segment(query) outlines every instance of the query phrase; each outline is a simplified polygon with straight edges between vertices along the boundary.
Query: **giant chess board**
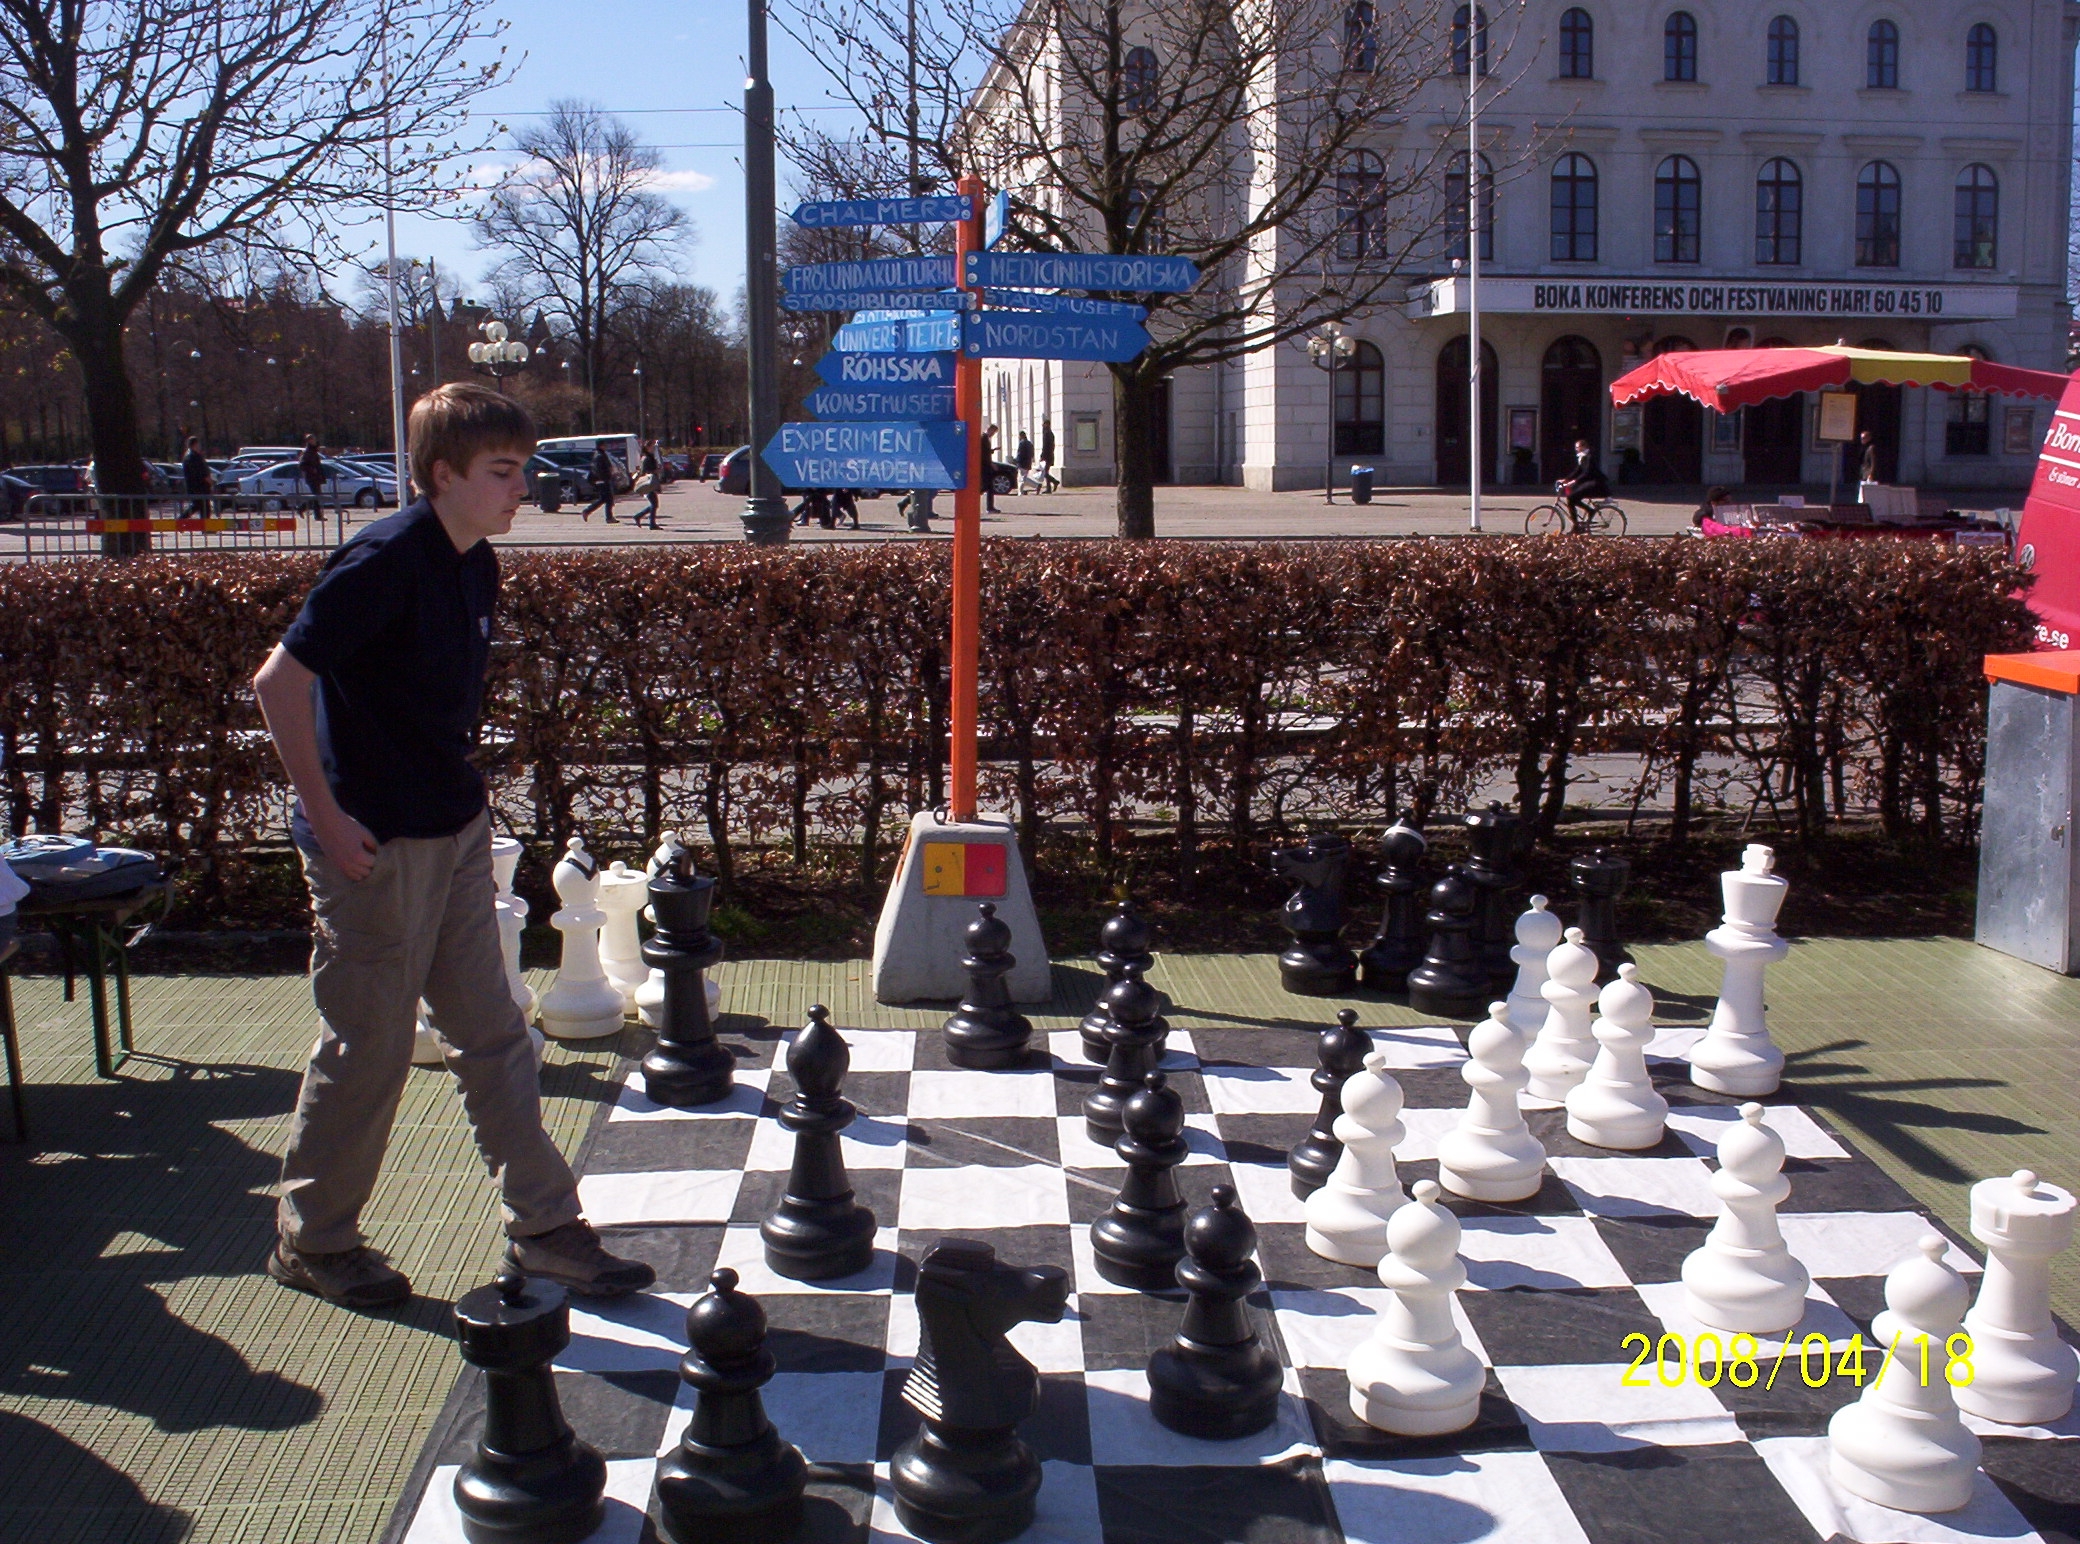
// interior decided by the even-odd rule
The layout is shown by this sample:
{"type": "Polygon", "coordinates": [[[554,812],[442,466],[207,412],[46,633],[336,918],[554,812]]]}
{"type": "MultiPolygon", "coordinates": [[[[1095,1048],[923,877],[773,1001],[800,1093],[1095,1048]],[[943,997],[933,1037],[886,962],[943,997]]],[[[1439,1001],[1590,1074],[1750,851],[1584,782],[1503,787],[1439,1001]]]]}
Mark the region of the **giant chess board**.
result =
{"type": "MultiPolygon", "coordinates": [[[[736,1094],[706,1110],[666,1110],[647,1100],[633,1063],[583,1156],[582,1204],[614,1248],[658,1267],[656,1290],[612,1303],[573,1302],[571,1343],[556,1364],[567,1418],[609,1461],[609,1519],[594,1538],[628,1544],[655,1538],[647,1518],[654,1458],[681,1436],[690,1406],[677,1374],[685,1311],[717,1264],[734,1267],[768,1314],[780,1371],[763,1393],[778,1430],[816,1466],[804,1539],[907,1540],[891,1502],[887,1461],[918,1421],[898,1396],[919,1336],[910,1294],[915,1259],[941,1235],[985,1239],[1007,1263],[1068,1265],[1076,1294],[1061,1325],[1021,1325],[1011,1337],[1044,1375],[1041,1410],[1020,1429],[1045,1465],[1033,1540],[1065,1544],[1805,1544],[2080,1539],[2080,1420],[2026,1430],[1969,1422],[1984,1440],[1984,1470],[1968,1508],[1935,1518],[1888,1511],[1848,1496],[1827,1478],[1826,1420],[1858,1392],[1846,1378],[1808,1386],[1797,1353],[1809,1334],[1841,1351],[1882,1306],[1882,1278],[1934,1226],[1901,1188],[1786,1091],[1768,1117],[1788,1147],[1782,1232],[1813,1278],[1806,1316],[1780,1366],[1773,1340],[1745,1389],[1720,1365],[1658,1364],[1639,1349],[1670,1334],[1695,1344],[1677,1272],[1714,1217],[1711,1156],[1738,1103],[1692,1088],[1678,1059],[1697,1030],[1662,1030],[1649,1054],[1672,1108],[1661,1145],[1625,1155],[1571,1141],[1558,1110],[1528,1113],[1551,1158],[1541,1192],[1508,1207],[1445,1198],[1463,1221],[1461,1331],[1490,1371],[1479,1421],[1448,1438],[1395,1439],[1351,1416],[1343,1368],[1387,1295],[1372,1274],[1312,1255],[1283,1161],[1315,1112],[1315,1034],[1290,1027],[1172,1029],[1164,1067],[1187,1105],[1192,1158],[1176,1173],[1193,1206],[1228,1181],[1258,1228],[1266,1289],[1254,1300],[1288,1367],[1281,1418],[1261,1435],[1225,1444],[1190,1441],[1151,1420],[1144,1368],[1177,1329],[1183,1295],[1144,1295],[1106,1283],[1094,1270],[1087,1229],[1111,1202],[1124,1165],[1085,1135],[1081,1102],[1098,1077],[1074,1033],[1052,1033],[1028,1071],[971,1073],[949,1065],[935,1032],[845,1026],[853,1057],[845,1091],[862,1113],[842,1139],[856,1189],[882,1224],[873,1268],[860,1276],[811,1287],[765,1270],[757,1228],[785,1182],[792,1141],[771,1117],[790,1093],[780,1029],[736,1034],[725,1017],[722,1038],[740,1059],[736,1094]]],[[[1465,1105],[1463,1031],[1433,1027],[1370,1030],[1406,1093],[1403,1181],[1436,1176],[1435,1146],[1465,1105]]],[[[450,1484],[482,1421],[479,1375],[464,1373],[396,1511],[388,1544],[460,1544],[450,1484]]],[[[1978,1279],[1972,1252],[1952,1235],[1951,1263],[1978,1279]]]]}

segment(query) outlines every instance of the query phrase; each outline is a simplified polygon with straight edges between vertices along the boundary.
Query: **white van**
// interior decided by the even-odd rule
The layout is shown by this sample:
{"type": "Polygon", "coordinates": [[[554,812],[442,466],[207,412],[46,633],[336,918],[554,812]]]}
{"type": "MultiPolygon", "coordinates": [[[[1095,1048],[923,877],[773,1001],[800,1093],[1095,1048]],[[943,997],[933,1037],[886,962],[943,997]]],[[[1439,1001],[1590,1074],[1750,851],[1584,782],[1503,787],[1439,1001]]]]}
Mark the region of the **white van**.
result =
{"type": "Polygon", "coordinates": [[[537,444],[537,452],[565,464],[574,452],[582,452],[588,459],[596,445],[605,441],[609,456],[618,462],[622,472],[631,477],[639,470],[641,461],[641,441],[636,434],[604,432],[596,435],[570,436],[540,440],[537,444]]]}

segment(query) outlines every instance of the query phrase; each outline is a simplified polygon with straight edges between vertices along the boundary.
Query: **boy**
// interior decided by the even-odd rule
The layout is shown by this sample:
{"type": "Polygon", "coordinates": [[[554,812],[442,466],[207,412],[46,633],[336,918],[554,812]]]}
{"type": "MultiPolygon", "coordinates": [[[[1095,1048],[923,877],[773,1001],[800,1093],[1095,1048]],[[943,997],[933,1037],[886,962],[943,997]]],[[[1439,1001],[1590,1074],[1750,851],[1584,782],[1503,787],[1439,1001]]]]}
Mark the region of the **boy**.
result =
{"type": "Polygon", "coordinates": [[[366,1243],[357,1223],[375,1182],[409,1068],[417,1001],[428,1002],[485,1161],[501,1185],[508,1258],[524,1271],[588,1295],[623,1295],[655,1281],[650,1266],[609,1255],[580,1215],[573,1174],[542,1126],[536,1061],[523,1018],[508,989],[496,922],[485,784],[466,758],[480,709],[499,574],[487,537],[508,532],[527,489],[524,467],[537,437],[525,409],[484,387],[455,382],[421,397],[410,413],[410,465],[419,500],[360,532],[332,554],[298,617],[253,679],[267,725],[298,796],[293,828],[314,905],[312,985],[321,1020],[285,1152],[276,1246],[266,1268],[280,1282],[351,1308],[374,1308],[408,1298],[410,1282],[366,1243]]]}

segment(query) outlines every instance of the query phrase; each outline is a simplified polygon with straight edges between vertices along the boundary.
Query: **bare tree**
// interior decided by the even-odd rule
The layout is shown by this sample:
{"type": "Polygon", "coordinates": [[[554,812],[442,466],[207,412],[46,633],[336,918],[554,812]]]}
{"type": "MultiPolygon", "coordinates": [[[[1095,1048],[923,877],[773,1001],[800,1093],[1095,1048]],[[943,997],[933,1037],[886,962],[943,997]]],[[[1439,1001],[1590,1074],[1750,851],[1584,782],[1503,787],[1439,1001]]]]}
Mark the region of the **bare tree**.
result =
{"type": "Polygon", "coordinates": [[[475,223],[480,246],[504,253],[488,277],[534,308],[545,308],[570,336],[582,360],[588,397],[597,406],[601,345],[619,290],[666,271],[672,245],[690,234],[685,213],[649,187],[663,167],[660,152],[641,143],[631,128],[589,103],[567,100],[553,103],[546,119],[513,135],[513,148],[525,158],[493,190],[475,223]]]}
{"type": "Polygon", "coordinates": [[[0,294],[54,328],[80,370],[101,486],[113,492],[145,492],[135,394],[124,356],[125,325],[172,261],[229,243],[301,250],[306,265],[337,214],[378,205],[431,209],[453,196],[455,157],[476,147],[458,138],[467,104],[504,74],[487,0],[126,0],[93,6],[80,0],[0,0],[0,294]],[[386,194],[386,156],[396,192],[386,194]]]}

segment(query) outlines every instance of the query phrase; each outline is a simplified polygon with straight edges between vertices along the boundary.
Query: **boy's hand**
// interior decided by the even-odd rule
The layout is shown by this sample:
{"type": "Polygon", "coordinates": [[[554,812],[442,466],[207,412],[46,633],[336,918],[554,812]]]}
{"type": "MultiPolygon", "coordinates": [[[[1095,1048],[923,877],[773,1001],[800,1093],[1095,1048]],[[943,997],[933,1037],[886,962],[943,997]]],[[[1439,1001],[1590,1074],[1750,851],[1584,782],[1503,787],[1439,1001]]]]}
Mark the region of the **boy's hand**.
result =
{"type": "Polygon", "coordinates": [[[351,881],[357,882],[366,878],[372,871],[379,844],[362,824],[343,811],[336,810],[326,817],[310,817],[311,826],[326,857],[351,881]]]}

